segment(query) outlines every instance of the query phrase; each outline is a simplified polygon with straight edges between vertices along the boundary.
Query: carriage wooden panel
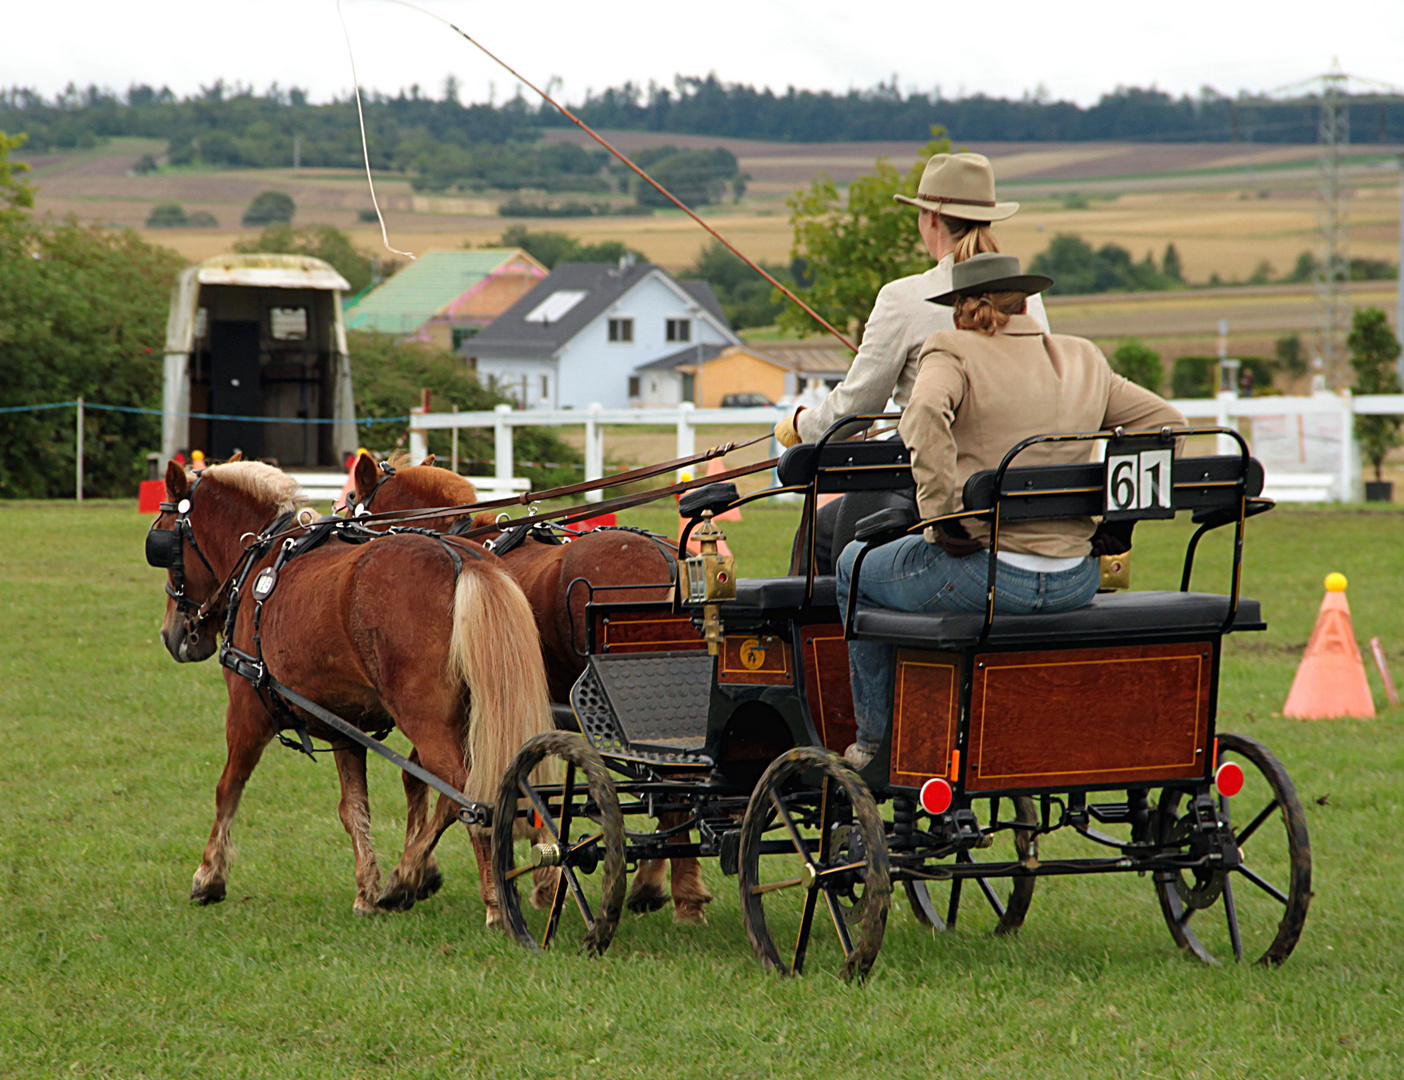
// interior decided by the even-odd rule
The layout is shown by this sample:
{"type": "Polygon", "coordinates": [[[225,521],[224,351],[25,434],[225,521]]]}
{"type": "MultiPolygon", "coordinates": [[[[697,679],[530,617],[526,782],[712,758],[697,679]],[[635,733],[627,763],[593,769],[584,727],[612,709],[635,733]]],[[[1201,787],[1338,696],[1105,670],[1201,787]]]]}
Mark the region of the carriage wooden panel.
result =
{"type": "Polygon", "coordinates": [[[901,648],[898,652],[894,692],[890,781],[895,785],[918,786],[931,777],[948,775],[951,755],[956,743],[962,656],[901,648]]]}
{"type": "Polygon", "coordinates": [[[719,681],[725,683],[772,685],[790,685],[794,681],[791,649],[789,643],[774,635],[730,634],[725,637],[718,674],[719,681]]]}
{"type": "Polygon", "coordinates": [[[599,651],[606,653],[636,653],[706,649],[706,644],[700,632],[689,617],[656,612],[616,612],[600,613],[596,615],[595,636],[599,651]]]}
{"type": "Polygon", "coordinates": [[[848,649],[842,624],[809,624],[800,629],[800,639],[804,665],[805,690],[812,722],[823,746],[841,753],[856,739],[856,726],[848,661],[848,649]]]}
{"type": "Polygon", "coordinates": [[[1213,676],[1213,644],[1207,641],[1198,643],[982,654],[975,657],[964,785],[967,791],[1082,785],[1111,786],[1203,777],[1208,773],[1205,757],[1213,676]]]}

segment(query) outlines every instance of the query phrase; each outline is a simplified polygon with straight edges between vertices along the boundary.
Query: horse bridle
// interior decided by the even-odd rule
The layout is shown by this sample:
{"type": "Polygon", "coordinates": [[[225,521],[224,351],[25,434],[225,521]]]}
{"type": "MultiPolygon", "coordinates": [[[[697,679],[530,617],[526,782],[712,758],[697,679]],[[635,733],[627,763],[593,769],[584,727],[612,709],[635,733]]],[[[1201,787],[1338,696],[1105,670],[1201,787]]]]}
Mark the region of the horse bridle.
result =
{"type": "Polygon", "coordinates": [[[391,478],[395,475],[396,471],[387,461],[382,461],[377,464],[381,474],[372,490],[368,493],[364,499],[348,503],[349,516],[354,518],[364,516],[370,513],[370,505],[381,487],[391,478]]]}
{"type": "Polygon", "coordinates": [[[189,622],[196,622],[208,614],[208,607],[213,597],[203,605],[197,604],[185,594],[185,576],[184,544],[188,543],[215,580],[221,579],[198,545],[190,520],[193,497],[200,481],[197,476],[185,496],[176,502],[162,501],[159,506],[162,517],[169,512],[177,515],[172,528],[157,528],[155,522],[148,532],[145,543],[145,553],[148,564],[154,567],[168,569],[171,576],[165,586],[165,591],[189,622]]]}

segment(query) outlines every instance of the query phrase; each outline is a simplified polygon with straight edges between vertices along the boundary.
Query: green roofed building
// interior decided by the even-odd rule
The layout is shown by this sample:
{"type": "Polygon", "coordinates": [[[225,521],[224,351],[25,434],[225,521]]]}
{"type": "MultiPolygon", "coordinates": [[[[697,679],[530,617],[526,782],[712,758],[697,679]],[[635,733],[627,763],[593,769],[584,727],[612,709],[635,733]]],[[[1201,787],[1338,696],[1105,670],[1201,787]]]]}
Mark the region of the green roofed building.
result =
{"type": "Polygon", "coordinates": [[[492,249],[427,251],[344,311],[346,329],[376,331],[407,339],[431,342],[445,349],[455,349],[496,318],[547,276],[547,268],[520,249],[500,248],[492,249]]]}

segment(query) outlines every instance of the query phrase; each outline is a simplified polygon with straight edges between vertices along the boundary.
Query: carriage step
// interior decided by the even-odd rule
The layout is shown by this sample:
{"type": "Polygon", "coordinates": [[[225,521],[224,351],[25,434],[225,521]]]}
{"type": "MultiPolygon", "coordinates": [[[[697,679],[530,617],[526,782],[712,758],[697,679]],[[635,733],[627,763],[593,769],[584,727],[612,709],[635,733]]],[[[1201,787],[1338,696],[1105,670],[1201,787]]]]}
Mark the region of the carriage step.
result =
{"type": "Polygon", "coordinates": [[[712,658],[705,652],[690,651],[678,653],[595,655],[571,692],[572,704],[587,738],[602,754],[671,765],[710,767],[714,760],[704,752],[712,679],[712,658]]]}
{"type": "Polygon", "coordinates": [[[1132,811],[1130,805],[1124,801],[1120,803],[1090,804],[1086,806],[1087,812],[1098,821],[1105,824],[1123,823],[1130,820],[1132,811]]]}

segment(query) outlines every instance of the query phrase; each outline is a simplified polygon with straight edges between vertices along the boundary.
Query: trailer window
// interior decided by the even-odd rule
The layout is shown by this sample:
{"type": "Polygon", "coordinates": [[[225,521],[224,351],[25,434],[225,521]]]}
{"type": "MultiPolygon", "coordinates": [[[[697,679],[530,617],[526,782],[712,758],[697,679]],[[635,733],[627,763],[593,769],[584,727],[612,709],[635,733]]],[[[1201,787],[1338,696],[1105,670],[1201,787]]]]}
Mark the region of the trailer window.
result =
{"type": "Polygon", "coordinates": [[[283,307],[275,307],[270,310],[271,335],[275,340],[286,341],[298,341],[307,339],[307,309],[302,307],[291,308],[283,307]]]}

